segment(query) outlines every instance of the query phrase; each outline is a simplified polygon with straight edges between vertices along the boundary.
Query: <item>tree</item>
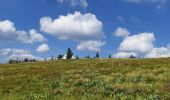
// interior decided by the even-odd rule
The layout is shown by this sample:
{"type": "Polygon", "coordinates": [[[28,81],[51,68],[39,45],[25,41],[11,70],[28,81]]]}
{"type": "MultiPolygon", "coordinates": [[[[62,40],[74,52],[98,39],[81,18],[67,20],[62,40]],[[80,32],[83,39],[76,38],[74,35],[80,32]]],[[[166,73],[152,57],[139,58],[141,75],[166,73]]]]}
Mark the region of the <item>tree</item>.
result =
{"type": "Polygon", "coordinates": [[[51,58],[52,62],[54,60],[54,56],[52,56],[51,58]]]}
{"type": "Polygon", "coordinates": [[[89,54],[88,56],[84,57],[86,58],[90,58],[89,54]]]}
{"type": "Polygon", "coordinates": [[[58,57],[58,60],[61,60],[63,57],[63,55],[58,55],[57,59],[58,57]]]}
{"type": "Polygon", "coordinates": [[[78,61],[79,58],[77,54],[76,58],[78,61]]]}
{"type": "Polygon", "coordinates": [[[67,53],[67,59],[71,59],[73,55],[73,53],[70,48],[68,48],[67,53]]]}
{"type": "Polygon", "coordinates": [[[19,58],[17,56],[16,63],[19,63],[19,58]]]}
{"type": "Polygon", "coordinates": [[[109,58],[113,58],[112,57],[110,53],[109,58]]]}
{"type": "Polygon", "coordinates": [[[137,58],[131,54],[130,58],[137,58]]]}
{"type": "Polygon", "coordinates": [[[96,56],[96,58],[99,58],[99,53],[97,51],[96,56]]]}
{"type": "Polygon", "coordinates": [[[7,62],[10,64],[16,63],[14,61],[14,60],[11,59],[7,62]]]}
{"type": "Polygon", "coordinates": [[[24,62],[28,62],[29,61],[27,57],[26,59],[25,57],[24,62]]]}

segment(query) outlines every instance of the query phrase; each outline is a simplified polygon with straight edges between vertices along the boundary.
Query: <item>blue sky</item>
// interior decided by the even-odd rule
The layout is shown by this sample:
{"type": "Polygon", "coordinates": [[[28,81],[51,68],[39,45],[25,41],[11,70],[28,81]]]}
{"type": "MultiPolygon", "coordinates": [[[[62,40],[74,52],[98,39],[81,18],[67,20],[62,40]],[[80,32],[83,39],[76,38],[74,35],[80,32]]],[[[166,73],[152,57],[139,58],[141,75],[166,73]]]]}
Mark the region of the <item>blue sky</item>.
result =
{"type": "Polygon", "coordinates": [[[116,58],[123,57],[127,57],[132,54],[137,56],[150,58],[163,57],[170,57],[170,49],[169,42],[170,32],[169,28],[170,24],[170,14],[169,12],[170,8],[170,4],[169,0],[106,0],[39,0],[0,0],[0,55],[2,59],[1,62],[5,62],[9,59],[19,57],[37,58],[37,59],[50,57],[52,56],[56,56],[59,54],[64,54],[69,46],[73,50],[74,54],[83,57],[87,55],[94,56],[96,52],[100,52],[101,57],[108,57],[109,54],[111,54],[116,58]]]}

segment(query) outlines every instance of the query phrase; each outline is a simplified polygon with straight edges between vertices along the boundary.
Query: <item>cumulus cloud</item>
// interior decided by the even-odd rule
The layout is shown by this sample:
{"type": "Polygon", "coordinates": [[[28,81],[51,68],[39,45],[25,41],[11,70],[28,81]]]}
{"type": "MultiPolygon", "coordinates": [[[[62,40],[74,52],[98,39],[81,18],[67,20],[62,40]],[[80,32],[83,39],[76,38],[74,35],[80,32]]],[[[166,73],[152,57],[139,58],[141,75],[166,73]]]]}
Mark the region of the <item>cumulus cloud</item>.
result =
{"type": "Polygon", "coordinates": [[[8,20],[3,20],[5,21],[0,21],[0,38],[1,40],[14,41],[18,41],[24,43],[31,43],[38,42],[42,42],[46,40],[43,35],[40,35],[42,34],[36,32],[36,30],[32,29],[28,32],[20,30],[16,30],[16,29],[13,22],[12,22],[8,20]]]}
{"type": "Polygon", "coordinates": [[[126,2],[137,3],[148,3],[159,4],[163,4],[167,2],[169,0],[122,0],[126,2]]]}
{"type": "Polygon", "coordinates": [[[137,53],[133,52],[118,52],[112,56],[115,58],[128,58],[132,55],[135,56],[139,55],[137,53]]]}
{"type": "Polygon", "coordinates": [[[145,58],[157,58],[166,57],[170,57],[170,49],[165,47],[157,48],[156,47],[154,48],[149,52],[145,55],[145,58]]]}
{"type": "Polygon", "coordinates": [[[84,51],[82,50],[87,50],[91,51],[100,52],[100,47],[102,47],[105,43],[106,42],[98,41],[82,41],[84,42],[79,42],[81,43],[77,46],[77,50],[84,51]]]}
{"type": "Polygon", "coordinates": [[[62,15],[59,16],[59,18],[53,19],[49,17],[44,17],[40,19],[40,21],[41,31],[42,31],[53,36],[57,37],[58,39],[67,40],[75,40],[79,42],[81,43],[77,46],[78,51],[79,50],[83,50],[96,51],[100,51],[100,47],[104,45],[106,43],[102,42],[101,41],[101,40],[104,36],[103,29],[103,25],[101,21],[97,19],[95,15],[91,13],[89,13],[83,14],[79,12],[75,12],[72,14],[67,14],[66,16],[62,15]]]}
{"type": "Polygon", "coordinates": [[[167,0],[123,0],[121,1],[133,3],[135,4],[146,3],[155,5],[155,8],[159,8],[158,9],[162,8],[163,5],[169,1],[167,0]]]}
{"type": "Polygon", "coordinates": [[[41,53],[46,52],[50,50],[49,46],[46,44],[41,44],[41,46],[40,44],[36,50],[37,52],[41,53]]]}
{"type": "Polygon", "coordinates": [[[15,59],[24,60],[26,58],[31,59],[42,60],[42,58],[38,57],[32,55],[30,51],[23,49],[15,49],[8,48],[4,49],[0,49],[0,57],[4,58],[6,58],[5,61],[6,59],[6,63],[9,59],[15,59]]]}
{"type": "Polygon", "coordinates": [[[129,36],[125,38],[124,39],[122,43],[120,45],[119,50],[121,51],[136,52],[144,53],[148,52],[154,48],[154,46],[153,42],[155,41],[155,37],[153,33],[140,33],[140,34],[129,36]]]}
{"type": "Polygon", "coordinates": [[[131,34],[126,28],[118,27],[115,32],[114,31],[115,36],[120,37],[126,37],[130,35],[131,34]]]}
{"type": "Polygon", "coordinates": [[[159,48],[154,46],[154,41],[156,40],[154,34],[155,33],[148,33],[144,32],[146,33],[141,33],[134,35],[125,37],[121,43],[120,44],[119,49],[118,47],[118,52],[113,55],[113,57],[118,58],[129,58],[131,55],[136,56],[141,56],[145,58],[157,58],[166,57],[170,57],[170,47],[168,44],[167,47],[161,47],[159,48]]]}
{"type": "Polygon", "coordinates": [[[65,16],[62,15],[58,17],[60,18],[54,19],[54,20],[49,17],[44,17],[40,19],[41,30],[51,35],[55,36],[60,39],[66,39],[81,40],[85,40],[97,38],[101,37],[103,33],[102,30],[103,27],[102,22],[97,19],[96,16],[90,13],[84,14],[79,13],[81,12],[76,12],[73,14],[69,14],[65,16]]]}
{"type": "Polygon", "coordinates": [[[57,2],[59,2],[61,4],[66,3],[70,5],[71,6],[79,6],[84,8],[88,7],[88,5],[87,0],[57,0],[57,2]]]}
{"type": "Polygon", "coordinates": [[[117,20],[122,21],[120,22],[125,22],[125,19],[121,16],[117,16],[117,20]]]}

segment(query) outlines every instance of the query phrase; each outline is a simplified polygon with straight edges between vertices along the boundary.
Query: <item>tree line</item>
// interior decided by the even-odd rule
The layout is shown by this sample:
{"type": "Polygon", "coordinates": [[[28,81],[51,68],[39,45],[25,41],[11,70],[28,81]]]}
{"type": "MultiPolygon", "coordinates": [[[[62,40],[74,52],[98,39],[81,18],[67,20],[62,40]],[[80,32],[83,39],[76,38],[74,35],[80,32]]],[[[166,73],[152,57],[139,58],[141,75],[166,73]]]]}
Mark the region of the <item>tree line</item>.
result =
{"type": "MultiPolygon", "coordinates": [[[[31,62],[35,62],[39,60],[26,58],[23,60],[19,60],[19,58],[15,59],[11,59],[7,62],[10,64],[21,63],[31,62]]],[[[73,54],[74,55],[71,49],[69,48],[68,47],[66,55],[61,55],[60,53],[57,57],[57,60],[62,60],[64,56],[66,56],[65,59],[73,59],[73,54]]],[[[100,58],[100,55],[98,51],[94,57],[95,58],[100,58]]],[[[88,59],[92,58],[88,55],[84,58],[88,59]]],[[[50,60],[56,60],[54,56],[52,56],[50,60]]],[[[136,58],[136,57],[132,55],[128,58],[136,58]]],[[[78,54],[74,59],[79,59],[78,54]]],[[[111,54],[109,54],[108,58],[112,58],[111,54]]],[[[44,59],[45,61],[48,59],[44,59]]]]}

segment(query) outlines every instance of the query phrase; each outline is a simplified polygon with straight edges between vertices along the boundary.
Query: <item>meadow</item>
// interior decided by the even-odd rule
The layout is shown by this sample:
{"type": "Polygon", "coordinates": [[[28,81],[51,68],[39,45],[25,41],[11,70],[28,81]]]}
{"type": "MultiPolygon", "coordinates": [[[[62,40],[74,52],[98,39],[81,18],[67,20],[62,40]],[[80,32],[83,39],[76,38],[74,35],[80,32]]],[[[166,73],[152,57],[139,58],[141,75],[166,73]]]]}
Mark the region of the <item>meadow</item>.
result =
{"type": "Polygon", "coordinates": [[[8,64],[0,65],[0,100],[170,100],[170,58],[164,58],[160,59],[92,59],[70,60],[65,60],[51,61],[30,63],[16,64],[8,64]]]}

